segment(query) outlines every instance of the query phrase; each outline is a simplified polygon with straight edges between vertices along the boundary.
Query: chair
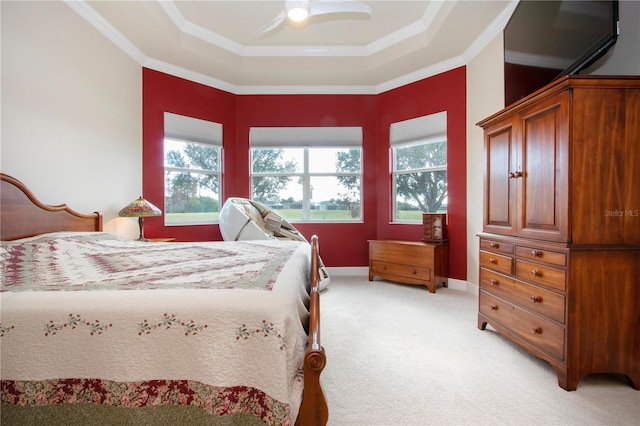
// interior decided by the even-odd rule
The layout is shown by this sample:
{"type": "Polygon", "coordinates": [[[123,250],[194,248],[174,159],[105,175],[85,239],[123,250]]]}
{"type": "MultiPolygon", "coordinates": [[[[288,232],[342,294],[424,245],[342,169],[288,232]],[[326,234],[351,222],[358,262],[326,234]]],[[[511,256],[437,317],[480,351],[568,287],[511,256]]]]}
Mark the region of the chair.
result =
{"type": "MultiPolygon", "coordinates": [[[[280,239],[285,239],[308,242],[306,238],[290,223],[280,215],[262,204],[249,199],[231,197],[226,200],[220,212],[219,223],[222,236],[225,241],[280,239]]],[[[330,277],[321,259],[320,260],[320,274],[319,291],[325,290],[330,281],[330,277]]]]}

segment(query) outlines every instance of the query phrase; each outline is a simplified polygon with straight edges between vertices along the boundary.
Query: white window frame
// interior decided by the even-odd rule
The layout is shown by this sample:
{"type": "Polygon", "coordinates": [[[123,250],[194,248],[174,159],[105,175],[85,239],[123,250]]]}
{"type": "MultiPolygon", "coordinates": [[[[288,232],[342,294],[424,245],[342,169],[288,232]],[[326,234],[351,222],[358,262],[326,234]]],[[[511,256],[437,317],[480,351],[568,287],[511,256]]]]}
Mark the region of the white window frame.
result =
{"type": "Polygon", "coordinates": [[[347,223],[362,222],[364,217],[363,202],[363,191],[362,184],[364,175],[363,170],[362,127],[277,127],[263,128],[255,127],[250,129],[250,169],[251,194],[253,194],[253,177],[282,176],[289,176],[301,179],[303,183],[302,200],[302,219],[288,218],[289,221],[299,223],[347,223]],[[317,177],[336,177],[339,176],[358,176],[361,182],[359,191],[360,209],[360,218],[337,220],[320,220],[311,218],[311,179],[317,177]],[[253,149],[288,149],[303,149],[303,163],[301,172],[289,173],[253,173],[253,149]],[[350,149],[360,149],[360,172],[310,172],[309,157],[310,151],[317,148],[350,149]]]}

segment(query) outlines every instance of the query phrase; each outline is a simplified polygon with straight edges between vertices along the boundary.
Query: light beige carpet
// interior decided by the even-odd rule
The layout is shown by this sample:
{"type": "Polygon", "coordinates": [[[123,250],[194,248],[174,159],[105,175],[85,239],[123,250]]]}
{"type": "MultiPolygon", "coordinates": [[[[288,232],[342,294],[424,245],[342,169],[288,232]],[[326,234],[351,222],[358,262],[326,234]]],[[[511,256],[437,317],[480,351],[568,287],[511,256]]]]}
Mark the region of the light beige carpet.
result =
{"type": "Polygon", "coordinates": [[[328,362],[321,379],[330,407],[329,425],[640,425],[640,392],[632,389],[624,378],[612,375],[589,375],[579,383],[577,391],[568,393],[558,386],[555,374],[548,364],[530,355],[489,329],[481,332],[477,327],[477,298],[474,294],[458,290],[438,288],[436,294],[430,294],[424,287],[395,284],[377,279],[370,283],[366,277],[338,276],[332,273],[330,286],[321,296],[322,340],[327,352],[328,362]]]}

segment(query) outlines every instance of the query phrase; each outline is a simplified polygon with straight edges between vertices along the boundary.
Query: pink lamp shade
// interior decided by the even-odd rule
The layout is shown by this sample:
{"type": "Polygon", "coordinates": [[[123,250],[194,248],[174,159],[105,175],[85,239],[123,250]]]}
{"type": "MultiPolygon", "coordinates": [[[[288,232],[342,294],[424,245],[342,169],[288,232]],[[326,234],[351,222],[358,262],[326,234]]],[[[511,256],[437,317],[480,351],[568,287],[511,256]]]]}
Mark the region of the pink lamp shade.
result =
{"type": "Polygon", "coordinates": [[[138,240],[141,241],[148,241],[143,234],[143,218],[150,216],[158,216],[162,215],[162,211],[154,205],[141,197],[138,198],[119,211],[118,215],[122,217],[138,217],[139,226],[140,232],[138,240]]]}

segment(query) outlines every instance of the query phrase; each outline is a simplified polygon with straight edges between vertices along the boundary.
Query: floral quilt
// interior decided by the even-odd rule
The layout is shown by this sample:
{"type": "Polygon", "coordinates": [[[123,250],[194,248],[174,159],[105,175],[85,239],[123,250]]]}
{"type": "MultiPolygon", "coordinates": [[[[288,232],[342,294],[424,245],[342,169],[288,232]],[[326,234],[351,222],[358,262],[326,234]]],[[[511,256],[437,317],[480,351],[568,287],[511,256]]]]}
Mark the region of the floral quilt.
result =
{"type": "Polygon", "coordinates": [[[0,339],[2,354],[0,369],[2,404],[29,405],[86,403],[129,407],[165,405],[195,405],[211,415],[252,414],[268,424],[289,424],[295,421],[302,396],[302,362],[307,340],[306,332],[310,246],[304,242],[275,240],[196,243],[147,243],[123,240],[105,233],[58,233],[0,244],[2,268],[0,339]]]}

